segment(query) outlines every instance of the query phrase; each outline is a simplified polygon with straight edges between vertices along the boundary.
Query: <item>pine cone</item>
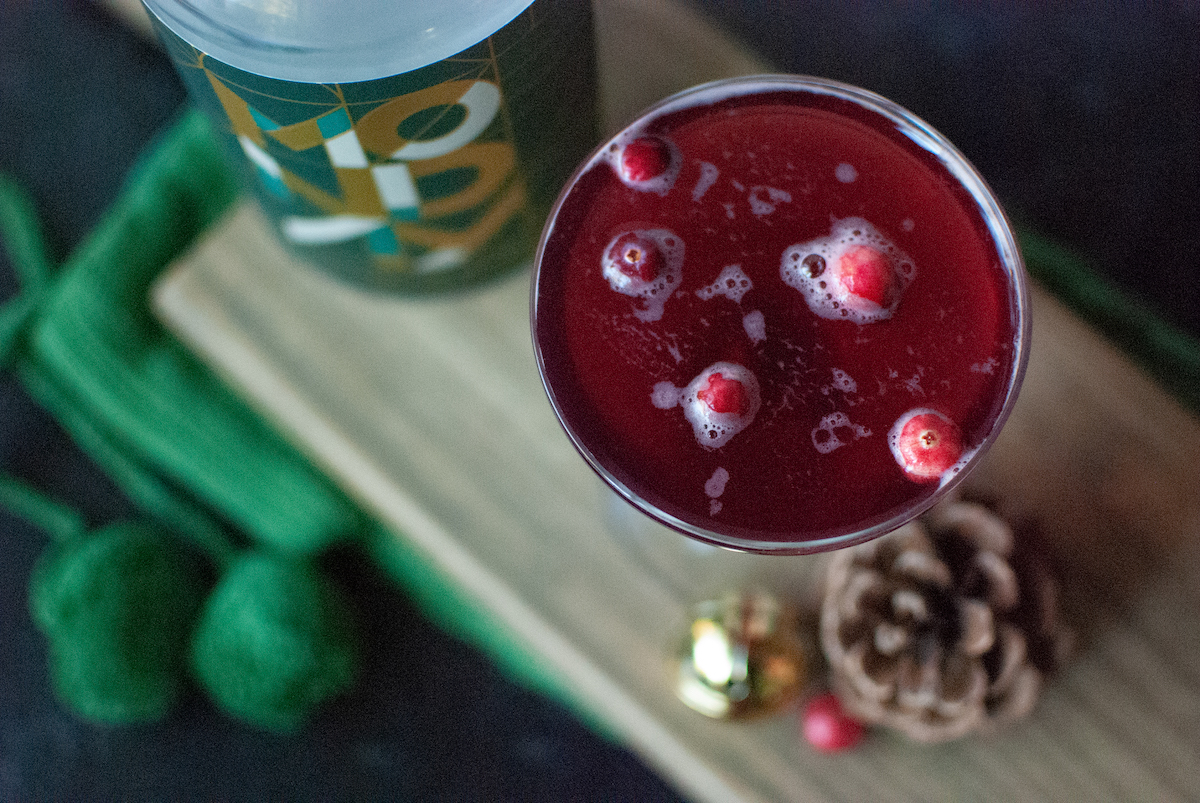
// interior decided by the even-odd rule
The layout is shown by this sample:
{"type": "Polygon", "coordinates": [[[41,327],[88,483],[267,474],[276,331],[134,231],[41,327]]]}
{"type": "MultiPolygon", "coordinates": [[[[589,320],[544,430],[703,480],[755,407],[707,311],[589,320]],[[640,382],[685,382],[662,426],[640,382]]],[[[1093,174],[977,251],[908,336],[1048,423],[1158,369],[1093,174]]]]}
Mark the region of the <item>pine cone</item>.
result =
{"type": "Polygon", "coordinates": [[[951,500],[889,536],[835,553],[827,572],[821,619],[821,644],[830,665],[831,683],[846,709],[867,723],[895,727],[921,742],[942,742],[1020,719],[1033,709],[1046,671],[1052,666],[1063,629],[1058,625],[1053,581],[1030,562],[1014,563],[1014,535],[1009,525],[979,504],[951,500]]]}

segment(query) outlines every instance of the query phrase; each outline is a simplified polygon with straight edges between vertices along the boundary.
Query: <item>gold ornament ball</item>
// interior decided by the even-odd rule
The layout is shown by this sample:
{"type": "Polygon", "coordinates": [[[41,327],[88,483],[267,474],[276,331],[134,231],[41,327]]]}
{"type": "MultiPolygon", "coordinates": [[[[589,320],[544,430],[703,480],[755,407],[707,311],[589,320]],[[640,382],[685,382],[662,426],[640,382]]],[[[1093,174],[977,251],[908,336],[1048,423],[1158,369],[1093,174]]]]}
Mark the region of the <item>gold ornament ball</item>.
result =
{"type": "Polygon", "coordinates": [[[798,696],[806,680],[805,649],[798,630],[794,611],[767,593],[755,591],[733,594],[697,605],[692,623],[677,653],[676,694],[685,704],[704,715],[719,719],[747,719],[775,712],[798,696]]]}

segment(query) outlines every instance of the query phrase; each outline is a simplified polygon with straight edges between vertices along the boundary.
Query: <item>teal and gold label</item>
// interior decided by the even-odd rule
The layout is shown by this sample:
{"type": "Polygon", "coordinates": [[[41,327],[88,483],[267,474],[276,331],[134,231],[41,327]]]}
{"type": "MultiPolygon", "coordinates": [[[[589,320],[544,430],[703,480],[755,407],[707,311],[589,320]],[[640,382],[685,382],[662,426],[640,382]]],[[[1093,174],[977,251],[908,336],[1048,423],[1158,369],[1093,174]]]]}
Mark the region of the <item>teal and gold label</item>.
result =
{"type": "Polygon", "coordinates": [[[309,262],[366,287],[414,292],[459,288],[528,262],[550,206],[563,182],[596,142],[594,54],[589,3],[578,0],[537,0],[525,12],[487,39],[449,59],[403,74],[369,81],[339,84],[311,84],[272,79],[235,69],[195,49],[159,23],[158,31],[194,101],[215,121],[235,162],[241,165],[285,245],[309,262]]]}

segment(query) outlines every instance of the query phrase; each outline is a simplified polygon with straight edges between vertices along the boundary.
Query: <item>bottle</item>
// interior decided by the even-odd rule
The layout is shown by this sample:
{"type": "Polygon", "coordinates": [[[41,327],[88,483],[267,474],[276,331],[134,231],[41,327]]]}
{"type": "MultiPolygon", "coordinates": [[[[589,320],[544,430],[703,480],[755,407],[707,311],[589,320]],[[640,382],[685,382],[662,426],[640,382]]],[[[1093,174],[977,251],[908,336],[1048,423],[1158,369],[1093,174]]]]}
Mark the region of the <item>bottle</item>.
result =
{"type": "Polygon", "coordinates": [[[597,139],[595,60],[590,3],[585,0],[195,0],[142,0],[194,103],[209,115],[231,159],[244,174],[281,241],[296,256],[360,287],[386,292],[421,293],[463,288],[529,263],[548,210],[564,181],[597,139]]]}

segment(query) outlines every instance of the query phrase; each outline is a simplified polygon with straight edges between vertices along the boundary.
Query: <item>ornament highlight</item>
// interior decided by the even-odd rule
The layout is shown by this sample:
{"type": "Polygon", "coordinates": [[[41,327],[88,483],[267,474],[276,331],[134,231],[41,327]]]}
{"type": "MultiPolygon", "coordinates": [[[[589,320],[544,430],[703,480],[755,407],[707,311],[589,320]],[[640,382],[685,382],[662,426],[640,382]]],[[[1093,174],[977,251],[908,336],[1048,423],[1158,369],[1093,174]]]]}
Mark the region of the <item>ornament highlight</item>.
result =
{"type": "Polygon", "coordinates": [[[805,650],[796,625],[795,612],[764,592],[746,592],[704,602],[697,606],[694,619],[678,651],[676,669],[676,694],[690,708],[710,717],[735,720],[752,718],[774,712],[797,697],[806,680],[805,650]]]}

